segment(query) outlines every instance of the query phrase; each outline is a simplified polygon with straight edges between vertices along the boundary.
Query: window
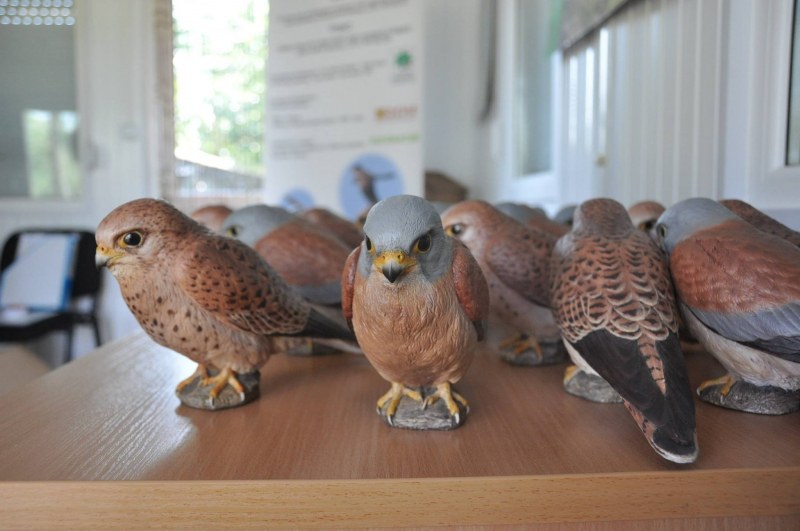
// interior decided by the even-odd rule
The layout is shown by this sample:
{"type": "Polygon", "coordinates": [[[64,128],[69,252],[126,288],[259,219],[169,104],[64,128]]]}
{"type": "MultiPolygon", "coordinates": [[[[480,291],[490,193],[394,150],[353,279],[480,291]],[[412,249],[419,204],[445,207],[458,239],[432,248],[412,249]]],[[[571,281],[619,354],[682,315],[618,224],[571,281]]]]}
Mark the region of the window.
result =
{"type": "Polygon", "coordinates": [[[546,172],[552,169],[553,121],[551,55],[556,46],[552,36],[552,25],[554,9],[552,2],[540,2],[520,1],[517,8],[518,12],[516,17],[517,67],[518,76],[514,89],[515,107],[520,110],[515,116],[514,131],[515,153],[515,167],[517,175],[526,175],[546,172]]]}
{"type": "Polygon", "coordinates": [[[79,119],[76,102],[75,51],[75,18],[72,0],[0,0],[0,93],[3,99],[0,113],[0,197],[13,198],[76,200],[81,197],[83,186],[79,161],[79,119]]]}
{"type": "Polygon", "coordinates": [[[798,0],[795,0],[792,29],[790,79],[787,140],[786,153],[786,166],[792,166],[800,165],[800,32],[798,26],[799,21],[798,12],[798,0]]]}
{"type": "Polygon", "coordinates": [[[263,152],[264,146],[267,39],[269,4],[263,0],[232,0],[223,3],[213,0],[171,0],[174,28],[173,40],[175,179],[171,190],[165,190],[165,195],[176,201],[182,198],[223,199],[254,199],[260,197],[264,172],[263,152]]]}

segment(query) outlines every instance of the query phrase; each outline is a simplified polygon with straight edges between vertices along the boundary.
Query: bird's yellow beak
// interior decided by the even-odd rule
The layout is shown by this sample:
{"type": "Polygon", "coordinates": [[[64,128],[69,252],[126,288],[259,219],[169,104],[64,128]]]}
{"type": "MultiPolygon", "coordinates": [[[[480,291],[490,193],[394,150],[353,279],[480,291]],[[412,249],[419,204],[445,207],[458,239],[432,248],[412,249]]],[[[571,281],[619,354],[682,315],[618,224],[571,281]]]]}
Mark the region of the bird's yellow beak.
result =
{"type": "Polygon", "coordinates": [[[119,257],[122,253],[116,253],[110,249],[102,245],[98,245],[96,248],[95,263],[98,268],[106,266],[111,266],[119,257]]]}
{"type": "Polygon", "coordinates": [[[417,264],[417,261],[402,250],[393,250],[391,251],[385,251],[379,254],[374,260],[375,269],[379,271],[393,284],[405,271],[417,264]]]}

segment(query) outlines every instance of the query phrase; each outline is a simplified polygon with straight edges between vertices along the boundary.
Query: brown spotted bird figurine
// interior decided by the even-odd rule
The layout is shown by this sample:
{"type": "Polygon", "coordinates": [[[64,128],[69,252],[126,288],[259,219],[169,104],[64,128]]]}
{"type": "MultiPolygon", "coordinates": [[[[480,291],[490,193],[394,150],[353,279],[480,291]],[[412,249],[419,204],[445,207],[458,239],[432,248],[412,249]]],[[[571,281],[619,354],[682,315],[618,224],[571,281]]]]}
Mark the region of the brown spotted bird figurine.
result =
{"type": "Polygon", "coordinates": [[[339,305],[341,301],[341,273],[351,249],[327,231],[279,207],[257,204],[235,210],[223,223],[222,231],[254,248],[285,281],[310,302],[322,305],[339,305]]]}
{"type": "Polygon", "coordinates": [[[660,215],[665,211],[665,207],[661,203],[650,200],[646,200],[635,203],[628,208],[628,213],[635,227],[650,235],[654,240],[656,239],[655,230],[655,225],[660,215]]]}
{"type": "Polygon", "coordinates": [[[735,214],[760,230],[784,239],[796,247],[800,247],[800,233],[785,225],[744,201],[736,199],[726,199],[719,202],[735,214]]]}
{"type": "Polygon", "coordinates": [[[677,310],[664,255],[650,237],[633,226],[625,208],[612,199],[593,199],[580,205],[576,211],[572,231],[558,241],[553,253],[551,294],[556,318],[561,328],[567,348],[578,369],[569,370],[564,382],[567,389],[582,372],[595,373],[608,382],[619,395],[653,449],[663,458],[678,463],[692,463],[698,455],[695,422],[695,410],[682,351],[677,334],[678,327],[677,310]]]}
{"type": "Polygon", "coordinates": [[[667,253],[681,311],[693,335],[723,366],[728,373],[717,379],[704,382],[697,391],[701,399],[723,407],[762,414],[784,414],[800,409],[800,249],[782,238],[760,231],[717,202],[707,198],[691,198],[673,205],[660,217],[656,228],[661,245],[667,253]]]}
{"type": "Polygon", "coordinates": [[[213,233],[164,201],[152,199],[139,199],[124,204],[115,209],[102,220],[96,231],[98,265],[107,267],[118,281],[123,298],[142,327],[158,343],[199,363],[196,373],[179,384],[176,391],[183,404],[204,409],[219,409],[241,405],[258,396],[259,370],[272,354],[287,351],[301,338],[333,338],[353,340],[351,332],[320,314],[290,288],[256,252],[241,242],[213,233]]]}
{"type": "Polygon", "coordinates": [[[487,332],[487,344],[511,364],[533,366],[563,362],[566,358],[560,331],[549,306],[550,296],[549,260],[557,238],[546,232],[524,226],[487,202],[474,200],[457,203],[443,213],[442,218],[446,233],[463,242],[469,249],[479,264],[489,287],[490,297],[490,313],[487,332]]]}
{"type": "Polygon", "coordinates": [[[343,276],[343,309],[367,358],[381,376],[391,384],[391,389],[378,400],[378,412],[390,425],[415,429],[449,429],[459,426],[465,419],[468,408],[467,401],[452,388],[464,375],[483,336],[483,323],[489,309],[488,288],[478,265],[465,246],[445,235],[439,215],[430,203],[419,197],[400,194],[378,202],[369,212],[364,226],[365,240],[350,254],[343,276]]]}

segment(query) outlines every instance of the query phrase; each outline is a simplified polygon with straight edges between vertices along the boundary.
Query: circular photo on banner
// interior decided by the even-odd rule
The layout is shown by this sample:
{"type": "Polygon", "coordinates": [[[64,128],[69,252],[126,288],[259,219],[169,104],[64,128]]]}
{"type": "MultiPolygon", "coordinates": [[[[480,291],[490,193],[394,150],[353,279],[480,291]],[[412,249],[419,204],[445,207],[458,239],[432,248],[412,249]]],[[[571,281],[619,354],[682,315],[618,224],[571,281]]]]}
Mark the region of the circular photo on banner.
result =
{"type": "Polygon", "coordinates": [[[403,193],[403,178],[395,164],[388,158],[380,154],[371,153],[361,155],[345,167],[340,180],[340,200],[342,209],[348,218],[356,220],[360,217],[365,217],[369,209],[377,202],[388,197],[403,193]]]}
{"type": "Polygon", "coordinates": [[[310,192],[303,188],[296,188],[288,191],[281,200],[280,206],[291,212],[299,212],[311,208],[316,204],[310,192]]]}

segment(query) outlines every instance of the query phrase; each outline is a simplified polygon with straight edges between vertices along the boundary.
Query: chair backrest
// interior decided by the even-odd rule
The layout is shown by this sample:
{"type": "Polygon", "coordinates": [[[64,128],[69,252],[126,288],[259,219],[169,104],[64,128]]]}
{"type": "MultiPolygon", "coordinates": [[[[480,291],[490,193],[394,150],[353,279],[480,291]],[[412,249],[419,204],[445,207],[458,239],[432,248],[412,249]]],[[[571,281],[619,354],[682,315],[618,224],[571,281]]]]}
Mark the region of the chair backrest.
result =
{"type": "Polygon", "coordinates": [[[86,230],[78,229],[60,229],[47,228],[43,229],[31,228],[16,231],[10,235],[4,244],[0,258],[0,274],[14,261],[20,237],[26,233],[75,234],[79,235],[76,251],[70,297],[71,301],[84,296],[90,296],[92,307],[90,312],[94,312],[98,295],[102,285],[102,274],[95,264],[95,258],[96,246],[94,233],[86,230]]]}

